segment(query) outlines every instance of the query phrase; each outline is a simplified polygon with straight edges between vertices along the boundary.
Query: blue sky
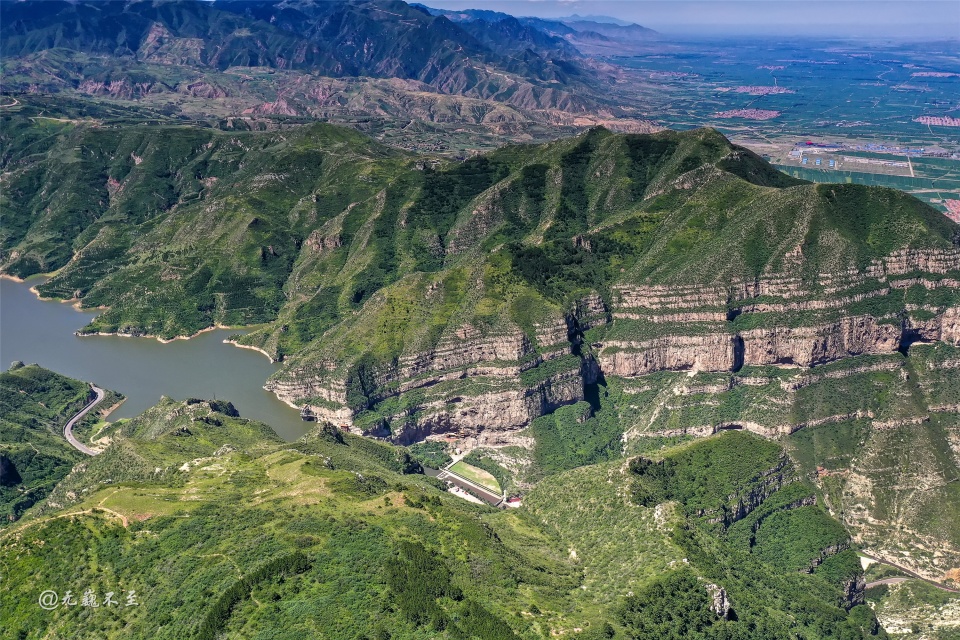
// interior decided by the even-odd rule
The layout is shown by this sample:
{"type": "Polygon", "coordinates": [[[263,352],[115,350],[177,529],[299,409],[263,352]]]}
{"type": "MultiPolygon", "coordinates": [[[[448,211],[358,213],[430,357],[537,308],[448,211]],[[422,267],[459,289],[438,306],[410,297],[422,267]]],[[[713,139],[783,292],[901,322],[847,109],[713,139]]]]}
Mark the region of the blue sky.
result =
{"type": "Polygon", "coordinates": [[[419,0],[429,6],[446,9],[474,8],[495,10],[516,15],[559,17],[574,14],[607,15],[631,21],[668,33],[790,34],[903,37],[960,38],[960,0],[669,0],[419,0]]]}

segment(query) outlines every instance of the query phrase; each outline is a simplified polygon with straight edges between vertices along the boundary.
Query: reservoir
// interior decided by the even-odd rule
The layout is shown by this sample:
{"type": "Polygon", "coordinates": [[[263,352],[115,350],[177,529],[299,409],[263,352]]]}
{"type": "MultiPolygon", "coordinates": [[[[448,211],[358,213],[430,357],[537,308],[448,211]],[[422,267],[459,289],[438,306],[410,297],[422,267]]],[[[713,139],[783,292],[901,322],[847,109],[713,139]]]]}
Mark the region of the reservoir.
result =
{"type": "Polygon", "coordinates": [[[231,401],[243,417],[268,423],[284,440],[294,440],[309,431],[309,424],[302,421],[297,410],[290,407],[262,388],[266,380],[277,368],[264,354],[222,343],[228,336],[243,332],[229,329],[209,331],[188,340],[176,340],[165,345],[153,338],[135,338],[112,336],[75,336],[75,332],[90,322],[97,312],[76,310],[71,304],[40,300],[28,288],[42,282],[40,277],[22,283],[0,278],[0,366],[4,371],[14,360],[37,364],[61,374],[122,393],[128,398],[108,419],[132,418],[155,404],[164,396],[179,400],[188,398],[221,399],[231,401]]]}

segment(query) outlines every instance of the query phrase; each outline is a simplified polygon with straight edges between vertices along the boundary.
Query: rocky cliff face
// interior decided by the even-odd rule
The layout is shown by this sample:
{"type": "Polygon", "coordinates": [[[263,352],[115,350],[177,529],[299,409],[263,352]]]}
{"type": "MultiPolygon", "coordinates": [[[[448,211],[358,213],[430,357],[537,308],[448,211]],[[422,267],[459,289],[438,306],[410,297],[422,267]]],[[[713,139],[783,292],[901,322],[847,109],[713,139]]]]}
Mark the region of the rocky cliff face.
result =
{"type": "Polygon", "coordinates": [[[613,327],[599,354],[600,366],[606,374],[630,378],[662,370],[735,371],[746,365],[777,365],[809,367],[857,355],[894,353],[917,341],[943,341],[957,345],[960,338],[960,306],[945,296],[939,299],[940,304],[910,304],[910,298],[931,298],[953,286],[954,279],[941,276],[960,271],[960,250],[902,251],[870,264],[866,269],[838,274],[821,274],[813,281],[773,276],[732,283],[727,287],[619,286],[614,291],[613,318],[627,322],[613,327]],[[910,273],[913,278],[893,278],[910,273]]]}
{"type": "MultiPolygon", "coordinates": [[[[758,508],[770,497],[786,485],[796,480],[796,476],[787,458],[783,456],[777,464],[761,474],[752,482],[752,486],[745,492],[728,496],[726,505],[721,509],[714,511],[701,511],[696,515],[708,517],[708,522],[722,524],[724,528],[729,528],[732,524],[741,520],[758,508]]],[[[762,521],[758,519],[754,526],[758,529],[762,521]]],[[[798,505],[789,505],[785,508],[794,508],[798,505]]]]}
{"type": "MultiPolygon", "coordinates": [[[[960,251],[901,252],[870,264],[866,269],[820,275],[816,280],[774,275],[718,287],[631,285],[614,286],[610,305],[595,293],[573,301],[564,317],[537,325],[532,336],[516,327],[506,333],[490,333],[466,323],[431,348],[410,351],[376,372],[376,391],[362,411],[349,406],[347,377],[333,363],[313,369],[294,369],[266,386],[284,400],[295,405],[308,404],[320,419],[353,426],[357,431],[407,444],[441,432],[482,439],[524,428],[534,419],[562,405],[584,400],[584,388],[602,376],[632,380],[660,371],[735,372],[746,366],[813,367],[855,356],[893,354],[917,341],[960,344],[960,307],[931,296],[951,285],[948,275],[960,270],[960,251]]],[[[833,416],[772,427],[742,419],[734,424],[686,425],[680,431],[712,433],[736,425],[770,437],[840,417],[833,416]]],[[[335,249],[340,238],[315,236],[306,242],[314,251],[335,249]]],[[[753,384],[763,386],[770,380],[756,380],[753,384]]],[[[788,384],[804,385],[800,378],[788,384]]]]}
{"type": "MultiPolygon", "coordinates": [[[[209,129],[131,127],[121,132],[79,126],[37,166],[45,193],[24,169],[3,174],[15,218],[33,221],[3,246],[0,268],[17,277],[58,270],[39,290],[45,297],[82,298],[84,306],[108,306],[84,331],[177,337],[215,325],[262,325],[237,341],[264,351],[284,366],[268,387],[293,405],[309,405],[320,418],[405,442],[440,431],[468,435],[516,430],[555,407],[587,398],[586,387],[612,377],[627,381],[663,371],[730,372],[753,366],[812,367],[853,356],[905,351],[913,342],[960,340],[960,251],[952,244],[959,227],[920,202],[892,190],[801,184],[733,146],[712,130],[622,136],[597,128],[575,139],[511,148],[447,165],[383,147],[348,130],[314,124],[275,132],[219,132],[209,129]],[[79,204],[97,214],[90,226],[60,228],[79,204]],[[65,160],[78,147],[110,149],[83,167],[65,160]],[[847,228],[852,216],[872,232],[870,246],[847,228]],[[69,240],[52,246],[47,235],[52,227],[69,240]],[[97,189],[86,189],[89,170],[100,176],[97,189]],[[144,194],[165,193],[162,203],[144,194]]],[[[32,167],[36,156],[25,146],[15,162],[32,167]]]]}
{"type": "Polygon", "coordinates": [[[431,349],[402,356],[393,365],[376,370],[375,391],[369,396],[368,411],[357,420],[359,411],[349,408],[348,382],[332,379],[320,371],[292,370],[287,376],[268,382],[266,387],[290,404],[309,406],[318,419],[353,426],[355,431],[405,444],[421,440],[430,434],[450,433],[462,437],[495,437],[499,433],[523,429],[534,419],[564,405],[584,399],[584,380],[590,378],[590,358],[572,357],[566,320],[559,319],[556,323],[538,326],[534,338],[538,344],[552,345],[552,351],[537,350],[529,337],[519,330],[500,336],[484,335],[473,326],[464,326],[431,349]]]}

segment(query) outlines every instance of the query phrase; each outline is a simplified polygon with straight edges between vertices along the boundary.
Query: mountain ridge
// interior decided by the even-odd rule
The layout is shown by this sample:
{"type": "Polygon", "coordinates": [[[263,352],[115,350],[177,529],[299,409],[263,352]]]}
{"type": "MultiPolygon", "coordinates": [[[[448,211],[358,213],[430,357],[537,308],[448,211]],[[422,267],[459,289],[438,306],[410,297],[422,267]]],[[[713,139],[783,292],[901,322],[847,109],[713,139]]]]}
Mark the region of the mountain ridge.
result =
{"type": "Polygon", "coordinates": [[[78,162],[68,154],[46,163],[7,154],[10,194],[24,193],[33,180],[55,175],[68,200],[50,190],[44,200],[19,202],[25,226],[8,230],[3,269],[19,277],[64,267],[38,290],[44,295],[109,306],[84,332],[186,336],[212,325],[270,324],[238,340],[284,361],[283,370],[267,385],[291,404],[308,404],[321,417],[405,442],[445,430],[513,431],[561,405],[579,402],[598,375],[632,378],[666,370],[735,371],[744,366],[794,364],[806,367],[861,354],[893,353],[915,340],[957,342],[957,312],[948,288],[958,269],[956,225],[916,200],[891,190],[844,185],[812,185],[787,177],[711,130],[631,136],[595,129],[577,138],[538,146],[520,146],[433,169],[417,156],[389,149],[346,129],[315,124],[288,132],[234,134],[191,128],[161,128],[168,141],[161,147],[147,128],[113,131],[67,126],[47,143],[88,148],[89,159],[78,162]],[[60,225],[68,242],[82,246],[74,255],[37,232],[47,224],[60,225]],[[488,412],[498,406],[476,381],[461,380],[470,370],[502,398],[500,419],[488,412]],[[70,186],[97,174],[102,185],[84,193],[70,186]],[[192,167],[173,182],[165,175],[170,164],[192,167]],[[217,248],[230,237],[233,251],[217,248]]]}
{"type": "Polygon", "coordinates": [[[396,0],[212,2],[169,0],[160,3],[113,0],[106,2],[3,3],[0,51],[5,57],[5,90],[28,95],[70,95],[92,100],[127,103],[164,112],[170,116],[201,118],[222,128],[281,127],[285,118],[332,120],[401,140],[407,147],[420,148],[422,143],[407,128],[415,125],[442,147],[470,146],[493,147],[499,141],[549,137],[608,121],[624,128],[647,132],[656,128],[638,110],[609,95],[618,75],[613,68],[583,56],[568,41],[510,17],[494,22],[456,23],[396,0]]]}
{"type": "MultiPolygon", "coordinates": [[[[44,3],[44,12],[39,16],[30,3],[4,3],[3,56],[20,57],[49,49],[63,48],[91,54],[125,57],[138,61],[212,68],[222,71],[231,67],[269,67],[279,69],[302,69],[332,77],[349,76],[394,77],[422,81],[446,93],[463,94],[490,91],[478,87],[495,79],[468,59],[472,56],[525,82],[568,84],[573,75],[585,75],[571,62],[558,67],[519,42],[511,44],[514,38],[538,36],[541,47],[562,43],[540,32],[526,32],[526,36],[507,29],[488,33],[474,29],[483,42],[441,16],[435,17],[395,0],[353,0],[335,3],[293,2],[220,2],[210,3],[176,0],[161,3],[114,1],[93,4],[60,2],[44,3]]],[[[575,54],[568,46],[563,53],[575,54]]]]}
{"type": "MultiPolygon", "coordinates": [[[[906,438],[926,453],[910,473],[948,493],[955,467],[948,436],[956,430],[957,388],[942,377],[906,373],[929,392],[887,410],[863,388],[908,393],[889,372],[927,365],[918,357],[904,367],[891,360],[940,342],[948,360],[960,337],[956,296],[960,260],[954,223],[918,201],[894,190],[846,185],[813,185],[784,176],[711,130],[624,136],[597,129],[574,139],[508,148],[461,163],[431,164],[364,142],[357,134],[316,124],[291,134],[246,134],[248,174],[177,213],[182,226],[192,210],[218,212],[220,193],[232,194],[232,237],[247,237],[247,264],[274,281],[264,292],[281,285],[276,321],[237,340],[282,360],[282,369],[266,386],[282,399],[352,431],[401,443],[450,438],[471,441],[529,489],[522,470],[548,463],[554,468],[614,457],[651,441],[745,429],[775,440],[822,442],[828,433],[872,435],[870,452],[892,437],[906,438]],[[327,187],[338,173],[314,175],[316,189],[276,197],[305,178],[277,168],[305,163],[282,160],[289,152],[312,153],[317,143],[343,160],[313,165],[365,177],[347,194],[327,187]],[[277,216],[305,221],[297,254],[279,235],[265,201],[277,201],[277,216]],[[256,164],[256,148],[270,149],[270,166],[256,164]]],[[[849,474],[854,501],[831,487],[829,499],[835,514],[850,504],[845,521],[880,556],[914,548],[911,569],[938,580],[960,557],[949,534],[957,518],[945,510],[935,517],[924,499],[871,486],[887,476],[878,452],[859,462],[848,452],[836,471],[849,474]],[[884,506],[893,500],[910,530],[928,530],[921,536],[894,531],[884,506]],[[917,546],[940,546],[941,557],[919,552],[917,546]]],[[[197,270],[190,252],[152,278],[150,288],[137,289],[149,256],[137,248],[138,269],[125,268],[94,286],[93,302],[119,301],[87,330],[129,332],[143,317],[170,322],[170,298],[187,311],[197,307],[178,287],[213,297],[206,313],[249,313],[252,298],[236,298],[229,263],[197,270]]],[[[72,292],[99,259],[92,247],[40,290],[72,292]]],[[[188,223],[183,237],[211,236],[209,228],[196,232],[188,223]]],[[[819,478],[814,455],[808,454],[807,472],[819,478]]],[[[239,147],[215,147],[214,159],[239,147]]],[[[142,155],[145,171],[158,160],[142,155]]],[[[209,131],[223,145],[231,136],[209,131]]]]}

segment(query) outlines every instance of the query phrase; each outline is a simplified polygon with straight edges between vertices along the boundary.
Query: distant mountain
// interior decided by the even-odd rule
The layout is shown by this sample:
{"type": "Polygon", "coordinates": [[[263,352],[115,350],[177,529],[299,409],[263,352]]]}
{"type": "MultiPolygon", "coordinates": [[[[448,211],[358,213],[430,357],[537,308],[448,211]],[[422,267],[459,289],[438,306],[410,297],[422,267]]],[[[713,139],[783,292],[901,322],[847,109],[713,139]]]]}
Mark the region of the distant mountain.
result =
{"type": "MultiPolygon", "coordinates": [[[[23,56],[56,47],[147,62],[210,67],[222,70],[234,66],[304,69],[335,77],[350,76],[395,77],[418,80],[455,92],[469,90],[489,77],[478,63],[521,76],[533,82],[565,83],[573,68],[569,65],[559,67],[529,50],[528,43],[548,49],[552,38],[514,24],[507,28],[465,30],[443,17],[436,17],[396,0],[352,0],[343,2],[275,1],[238,2],[229,0],[211,3],[182,0],[160,3],[111,0],[104,2],[52,2],[0,3],[3,57],[23,56]],[[529,54],[516,57],[518,50],[529,54]]],[[[564,53],[575,53],[567,46],[564,53]]]]}
{"type": "Polygon", "coordinates": [[[466,31],[488,46],[510,50],[520,50],[528,48],[544,55],[571,58],[578,58],[582,56],[576,48],[561,37],[572,30],[558,31],[550,28],[553,24],[541,25],[536,19],[518,18],[506,13],[486,10],[471,9],[460,11],[450,11],[430,8],[423,5],[411,5],[434,16],[441,16],[458,24],[466,31]]]}
{"type": "Polygon", "coordinates": [[[620,26],[630,26],[636,24],[634,23],[609,16],[599,15],[587,15],[581,16],[577,14],[573,14],[569,16],[558,18],[556,19],[564,23],[574,22],[592,22],[617,25],[620,26]]]}
{"type": "Polygon", "coordinates": [[[658,34],[656,31],[636,24],[622,25],[609,24],[592,21],[578,21],[574,22],[565,22],[566,25],[579,32],[588,32],[597,33],[614,40],[629,42],[639,39],[649,38],[658,34]]]}
{"type": "Polygon", "coordinates": [[[304,47],[303,39],[262,22],[252,22],[240,16],[217,10],[209,3],[185,1],[158,3],[109,0],[105,2],[50,0],[52,1],[0,2],[0,54],[6,59],[52,49],[64,49],[91,54],[145,62],[156,62],[173,65],[190,65],[224,69],[231,66],[265,66],[329,67],[333,63],[318,47],[304,47]]]}
{"type": "Polygon", "coordinates": [[[418,3],[411,3],[411,6],[424,11],[434,16],[444,16],[455,22],[462,22],[481,21],[494,22],[514,17],[513,15],[502,12],[479,9],[451,10],[434,8],[418,3]]]}
{"type": "MultiPolygon", "coordinates": [[[[425,83],[439,92],[504,101],[530,93],[522,87],[538,87],[552,91],[544,100],[523,100],[525,107],[578,109],[565,92],[589,93],[584,85],[596,78],[578,63],[579,53],[566,42],[507,17],[499,22],[478,21],[461,25],[396,0],[350,0],[342,2],[316,2],[309,0],[239,2],[229,0],[210,3],[184,0],[156,3],[121,0],[66,2],[24,2],[0,4],[0,52],[9,63],[52,50],[65,50],[109,61],[115,72],[105,77],[102,63],[90,64],[73,74],[83,80],[138,83],[136,71],[119,78],[117,63],[129,69],[149,63],[212,72],[244,67],[306,72],[331,77],[397,78],[425,83]]],[[[55,72],[64,83],[78,81],[55,72]]]]}
{"type": "MultiPolygon", "coordinates": [[[[555,42],[560,39],[580,55],[617,55],[636,50],[638,45],[642,46],[659,35],[656,31],[636,24],[604,16],[582,16],[574,15],[567,18],[548,19],[527,16],[515,18],[505,13],[481,9],[451,10],[437,9],[419,5],[414,5],[432,15],[444,17],[463,26],[467,29],[489,30],[489,25],[500,25],[515,21],[551,38],[550,42],[555,47],[555,42]]],[[[517,40],[522,38],[512,32],[507,32],[517,40]]],[[[529,40],[536,40],[532,35],[526,35],[529,40]]]]}
{"type": "MultiPolygon", "coordinates": [[[[458,93],[490,77],[477,62],[491,65],[498,70],[518,74],[533,82],[565,83],[569,80],[570,66],[561,68],[531,51],[527,45],[537,34],[523,33],[521,29],[484,29],[485,22],[478,28],[467,30],[442,16],[435,16],[398,0],[351,0],[343,2],[316,2],[312,0],[295,0],[284,2],[227,0],[213,3],[216,8],[270,24],[284,31],[304,38],[331,57],[336,63],[327,75],[342,76],[400,77],[420,80],[458,93]],[[517,51],[526,54],[518,58],[517,51]]],[[[540,34],[537,43],[549,49],[549,39],[540,34]]]]}
{"type": "Polygon", "coordinates": [[[636,55],[643,52],[660,37],[657,31],[635,24],[622,25],[583,20],[562,23],[568,28],[572,29],[573,33],[565,35],[565,39],[573,45],[584,55],[603,56],[636,55]]]}

